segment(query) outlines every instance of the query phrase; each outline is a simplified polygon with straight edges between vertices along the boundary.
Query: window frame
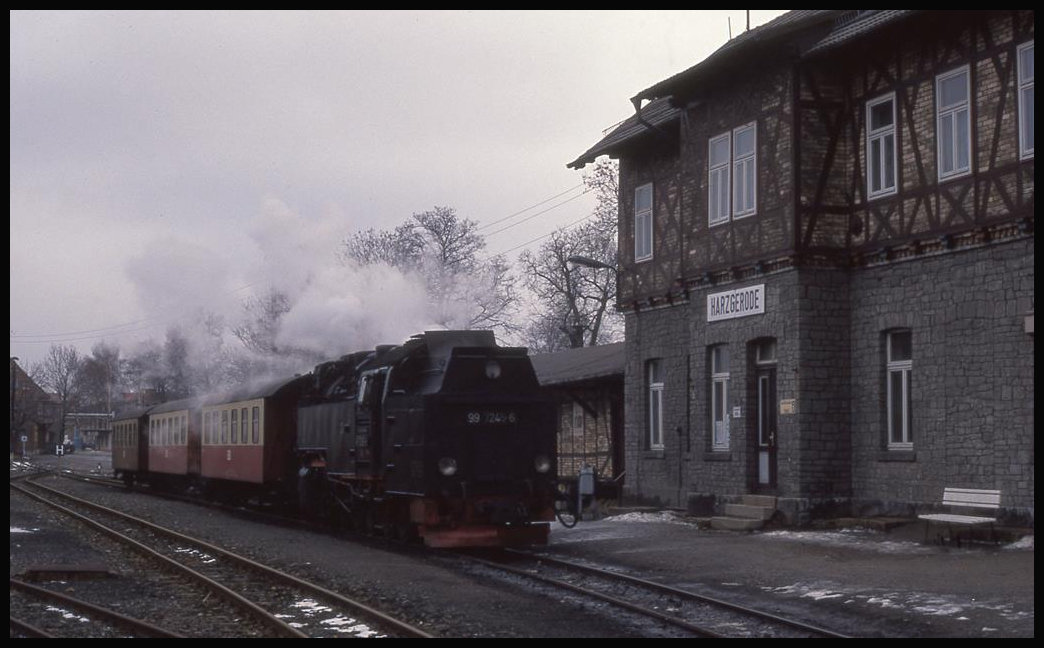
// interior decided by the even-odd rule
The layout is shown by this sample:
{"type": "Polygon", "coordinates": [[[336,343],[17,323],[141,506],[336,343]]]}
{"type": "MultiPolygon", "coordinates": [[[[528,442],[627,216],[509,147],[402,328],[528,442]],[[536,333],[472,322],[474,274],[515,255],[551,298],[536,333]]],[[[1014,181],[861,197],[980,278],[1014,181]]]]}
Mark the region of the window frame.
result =
{"type": "Polygon", "coordinates": [[[636,187],[634,199],[634,246],[635,262],[640,262],[652,259],[654,254],[653,235],[653,219],[654,205],[653,182],[648,182],[636,187]],[[648,207],[639,209],[639,196],[645,189],[648,193],[648,207]],[[643,240],[646,246],[640,247],[643,240]]]}
{"type": "Polygon", "coordinates": [[[731,164],[732,172],[732,218],[737,219],[752,216],[757,213],[757,126],[756,121],[735,128],[732,132],[732,141],[730,151],[732,158],[731,164]],[[740,138],[740,134],[746,131],[752,132],[753,142],[750,152],[740,157],[735,150],[740,138]],[[740,206],[739,196],[741,191],[747,187],[746,178],[748,167],[750,170],[751,204],[740,206]]]}
{"type": "Polygon", "coordinates": [[[727,344],[720,344],[709,347],[710,389],[710,405],[711,447],[712,451],[728,451],[731,445],[730,432],[729,409],[729,384],[731,376],[730,367],[729,349],[727,344]],[[724,367],[720,366],[721,353],[724,352],[724,367]],[[719,411],[719,393],[721,394],[719,411]]]}
{"type": "Polygon", "coordinates": [[[866,182],[867,196],[870,200],[897,193],[899,180],[897,152],[898,148],[896,121],[896,94],[892,92],[866,101],[866,167],[867,171],[866,182]],[[887,161],[883,153],[880,158],[881,168],[875,169],[873,161],[873,152],[875,143],[887,141],[891,137],[891,168],[892,172],[891,185],[886,185],[885,166],[887,161]],[[872,109],[888,101],[891,105],[891,123],[887,126],[874,129],[872,123],[872,109]],[[875,179],[879,181],[881,188],[876,190],[872,187],[875,179]]]}
{"type": "MultiPolygon", "coordinates": [[[[1029,146],[1027,147],[1027,135],[1033,133],[1034,121],[1034,112],[1032,104],[1028,110],[1025,105],[1025,97],[1027,89],[1033,97],[1034,87],[1032,69],[1028,78],[1024,78],[1023,53],[1027,50],[1032,50],[1035,42],[1031,40],[1018,46],[1016,51],[1017,57],[1018,112],[1018,131],[1020,159],[1034,158],[1033,136],[1029,137],[1029,146]],[[1027,133],[1027,118],[1030,133],[1027,133]]],[[[1035,100],[1031,99],[1031,103],[1035,103],[1035,100]]]]}
{"type": "Polygon", "coordinates": [[[648,359],[646,363],[647,409],[647,450],[664,450],[663,419],[663,399],[664,383],[662,375],[662,364],[661,359],[648,359]]]}
{"type": "Polygon", "coordinates": [[[942,181],[965,176],[971,173],[973,160],[972,145],[973,140],[972,131],[973,120],[971,113],[971,83],[970,66],[965,65],[936,76],[935,92],[938,181],[942,181]],[[963,100],[943,106],[941,89],[944,82],[963,75],[965,94],[963,100]],[[944,121],[952,121],[952,128],[949,139],[952,146],[951,154],[953,166],[952,170],[944,171],[944,121]],[[964,143],[967,156],[966,166],[957,167],[961,143],[964,143]],[[963,142],[960,141],[961,134],[958,127],[963,123],[965,129],[963,142]],[[963,111],[964,117],[960,116],[963,111]]]}
{"type": "Polygon", "coordinates": [[[732,132],[728,131],[708,140],[708,227],[712,227],[729,222],[731,209],[731,170],[732,132]],[[724,139],[726,153],[724,161],[714,163],[712,154],[715,144],[724,139]],[[719,196],[717,213],[721,216],[716,216],[714,209],[715,190],[720,190],[724,187],[719,196]],[[723,184],[720,178],[720,174],[724,174],[723,184]],[[724,205],[722,210],[722,200],[724,205]]]}
{"type": "Polygon", "coordinates": [[[886,406],[887,446],[889,450],[901,450],[908,451],[913,449],[912,411],[912,394],[913,340],[912,332],[908,329],[895,329],[886,333],[886,378],[885,382],[886,406]],[[899,335],[909,336],[909,358],[893,359],[893,339],[899,335]],[[895,430],[895,377],[899,379],[900,404],[902,408],[900,415],[902,430],[895,430]]]}

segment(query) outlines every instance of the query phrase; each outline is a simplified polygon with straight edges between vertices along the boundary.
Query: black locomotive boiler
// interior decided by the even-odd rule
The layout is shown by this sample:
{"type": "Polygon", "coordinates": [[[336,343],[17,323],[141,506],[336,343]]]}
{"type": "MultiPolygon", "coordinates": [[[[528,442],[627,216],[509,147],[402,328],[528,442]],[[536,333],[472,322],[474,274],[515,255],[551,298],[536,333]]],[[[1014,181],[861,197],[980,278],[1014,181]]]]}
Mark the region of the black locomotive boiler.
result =
{"type": "Polygon", "coordinates": [[[398,346],[383,346],[319,365],[309,377],[297,409],[298,494],[302,508],[311,514],[350,522],[358,528],[403,538],[418,537],[432,547],[503,546],[546,543],[556,498],[555,417],[553,404],[542,394],[525,348],[497,347],[491,331],[427,331],[398,346]]]}

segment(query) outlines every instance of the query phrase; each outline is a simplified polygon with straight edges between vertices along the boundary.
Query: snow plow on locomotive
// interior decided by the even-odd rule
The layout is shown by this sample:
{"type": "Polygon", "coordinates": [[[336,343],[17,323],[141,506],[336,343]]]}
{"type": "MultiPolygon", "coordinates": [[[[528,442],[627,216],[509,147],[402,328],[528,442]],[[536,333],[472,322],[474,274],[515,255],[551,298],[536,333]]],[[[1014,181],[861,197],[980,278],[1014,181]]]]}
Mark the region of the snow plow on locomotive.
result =
{"type": "Polygon", "coordinates": [[[497,346],[490,331],[429,331],[402,344],[355,354],[318,366],[298,409],[299,497],[308,513],[347,522],[361,529],[404,539],[416,536],[432,547],[529,545],[546,543],[554,511],[556,492],[554,409],[542,394],[525,349],[497,346]]]}

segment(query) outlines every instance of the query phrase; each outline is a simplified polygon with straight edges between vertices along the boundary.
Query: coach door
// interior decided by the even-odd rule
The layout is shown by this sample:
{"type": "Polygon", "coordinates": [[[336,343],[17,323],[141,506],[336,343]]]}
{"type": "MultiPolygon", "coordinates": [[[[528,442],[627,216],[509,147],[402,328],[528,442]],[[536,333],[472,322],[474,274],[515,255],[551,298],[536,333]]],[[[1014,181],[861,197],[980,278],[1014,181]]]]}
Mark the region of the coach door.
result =
{"type": "Polygon", "coordinates": [[[776,387],[777,379],[775,347],[775,340],[763,340],[756,345],[756,419],[755,424],[757,460],[756,476],[757,474],[756,491],[774,491],[777,484],[777,391],[776,387]]]}

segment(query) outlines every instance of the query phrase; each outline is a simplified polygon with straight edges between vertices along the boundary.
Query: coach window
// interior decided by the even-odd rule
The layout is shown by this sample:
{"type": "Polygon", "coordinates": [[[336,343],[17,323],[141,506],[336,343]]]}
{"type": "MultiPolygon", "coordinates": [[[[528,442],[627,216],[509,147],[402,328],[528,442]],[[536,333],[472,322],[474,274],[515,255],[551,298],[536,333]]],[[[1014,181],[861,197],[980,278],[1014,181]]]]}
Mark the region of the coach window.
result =
{"type": "Polygon", "coordinates": [[[888,449],[909,450],[913,447],[911,402],[912,350],[911,332],[907,330],[897,330],[886,333],[886,372],[887,376],[886,395],[886,414],[888,430],[888,449]]]}
{"type": "Polygon", "coordinates": [[[644,261],[652,258],[653,254],[653,186],[651,182],[636,188],[634,204],[635,252],[635,261],[644,261]]]}
{"type": "Polygon", "coordinates": [[[960,69],[938,76],[936,86],[938,161],[938,176],[940,180],[967,174],[970,170],[971,126],[969,96],[969,68],[965,66],[960,69]]]}
{"type": "Polygon", "coordinates": [[[247,444],[249,440],[249,431],[248,408],[246,407],[242,407],[240,413],[240,426],[241,444],[247,444]]]}
{"type": "Polygon", "coordinates": [[[1030,41],[1018,47],[1019,110],[1019,130],[1020,152],[1022,158],[1032,158],[1034,154],[1034,42],[1030,41]]]}
{"type": "Polygon", "coordinates": [[[663,449],[663,392],[664,386],[661,363],[660,359],[654,359],[646,361],[647,393],[648,428],[647,443],[648,449],[663,449]]]}
{"type": "Polygon", "coordinates": [[[221,417],[221,425],[220,442],[223,444],[228,442],[228,410],[222,410],[220,415],[221,417]]]}
{"type": "Polygon", "coordinates": [[[229,442],[232,444],[238,444],[238,433],[239,429],[238,420],[238,409],[232,408],[230,412],[230,437],[229,442]]]}
{"type": "Polygon", "coordinates": [[[255,406],[252,409],[252,440],[254,444],[258,444],[260,440],[259,437],[259,407],[255,406]]]}
{"type": "Polygon", "coordinates": [[[726,345],[711,346],[710,353],[711,381],[711,412],[712,434],[712,451],[724,451],[729,449],[730,442],[729,431],[728,400],[728,387],[730,376],[729,351],[726,345]]]}

